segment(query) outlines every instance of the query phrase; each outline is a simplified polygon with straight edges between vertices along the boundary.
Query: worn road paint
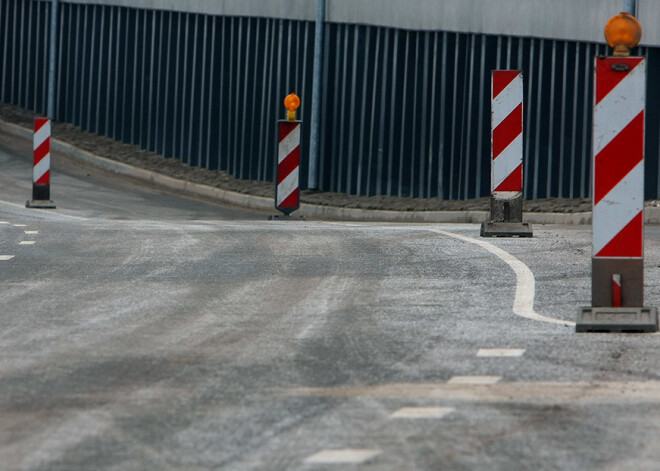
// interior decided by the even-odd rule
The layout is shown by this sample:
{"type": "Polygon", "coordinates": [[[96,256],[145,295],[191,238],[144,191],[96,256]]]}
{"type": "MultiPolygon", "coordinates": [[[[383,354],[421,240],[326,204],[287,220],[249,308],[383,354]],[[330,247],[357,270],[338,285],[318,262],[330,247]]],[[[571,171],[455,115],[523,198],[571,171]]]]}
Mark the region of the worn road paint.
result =
{"type": "Polygon", "coordinates": [[[382,398],[412,400],[410,399],[432,399],[438,401],[459,401],[473,403],[555,404],[619,404],[637,405],[642,404],[660,404],[660,381],[564,382],[541,381],[539,382],[504,382],[488,385],[433,383],[396,383],[371,386],[346,386],[319,388],[297,388],[280,390],[282,394],[289,396],[304,397],[355,398],[382,398]]]}
{"type": "Polygon", "coordinates": [[[404,407],[390,415],[390,419],[438,419],[443,418],[454,411],[454,408],[446,407],[404,407]]]}
{"type": "Polygon", "coordinates": [[[15,257],[12,255],[0,255],[0,261],[6,261],[11,259],[15,257]]]}
{"type": "Polygon", "coordinates": [[[35,244],[35,241],[22,241],[18,244],[21,245],[31,245],[35,244]]]}
{"type": "Polygon", "coordinates": [[[496,384],[503,378],[500,376],[453,376],[446,384],[475,385],[485,385],[496,384]]]}
{"type": "Polygon", "coordinates": [[[364,449],[329,449],[317,453],[305,459],[305,463],[324,464],[361,464],[380,454],[380,450],[364,449]]]}
{"type": "Polygon", "coordinates": [[[526,265],[515,257],[502,249],[489,242],[437,229],[428,229],[429,231],[477,245],[487,250],[509,265],[516,275],[517,282],[513,307],[514,314],[528,319],[567,326],[575,326],[574,322],[567,321],[551,318],[534,312],[535,282],[534,275],[526,265]]]}
{"type": "Polygon", "coordinates": [[[525,349],[506,349],[490,348],[485,349],[480,349],[477,353],[477,357],[521,357],[525,353],[525,349]]]}

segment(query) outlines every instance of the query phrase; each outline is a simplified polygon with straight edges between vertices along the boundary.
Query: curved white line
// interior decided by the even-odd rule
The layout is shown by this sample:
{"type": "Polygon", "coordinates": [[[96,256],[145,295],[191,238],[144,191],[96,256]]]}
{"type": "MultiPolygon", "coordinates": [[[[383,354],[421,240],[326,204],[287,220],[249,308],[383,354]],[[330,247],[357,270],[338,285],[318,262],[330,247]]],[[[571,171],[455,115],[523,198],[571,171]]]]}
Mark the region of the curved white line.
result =
{"type": "Polygon", "coordinates": [[[453,233],[436,229],[427,229],[430,231],[480,246],[495,255],[510,266],[516,274],[517,281],[514,300],[513,309],[514,314],[528,319],[568,326],[575,326],[574,322],[560,320],[544,316],[534,311],[535,284],[535,279],[533,274],[529,268],[522,262],[512,255],[491,243],[486,241],[476,239],[453,233]]]}

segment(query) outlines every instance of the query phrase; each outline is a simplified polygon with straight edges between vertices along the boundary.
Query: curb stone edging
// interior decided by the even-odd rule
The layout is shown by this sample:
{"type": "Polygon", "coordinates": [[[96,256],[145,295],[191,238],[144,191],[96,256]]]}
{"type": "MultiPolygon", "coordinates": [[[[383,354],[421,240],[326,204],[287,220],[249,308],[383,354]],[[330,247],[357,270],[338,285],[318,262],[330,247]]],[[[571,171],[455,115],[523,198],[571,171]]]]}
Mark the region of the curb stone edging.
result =
{"type": "MultiPolygon", "coordinates": [[[[201,197],[236,206],[277,214],[272,198],[251,195],[223,189],[179,179],[96,155],[59,140],[51,139],[52,149],[63,154],[101,169],[145,181],[187,195],[201,197]]],[[[409,211],[375,210],[326,206],[301,203],[300,214],[310,219],[322,219],[379,222],[425,223],[481,223],[488,220],[489,211],[409,211]]],[[[591,224],[591,212],[571,213],[552,213],[524,212],[524,221],[533,224],[552,224],[585,225],[591,224]]],[[[31,140],[33,135],[32,131],[15,124],[0,120],[0,129],[11,135],[31,140]]],[[[660,208],[645,207],[645,223],[650,224],[660,224],[660,208]]]]}

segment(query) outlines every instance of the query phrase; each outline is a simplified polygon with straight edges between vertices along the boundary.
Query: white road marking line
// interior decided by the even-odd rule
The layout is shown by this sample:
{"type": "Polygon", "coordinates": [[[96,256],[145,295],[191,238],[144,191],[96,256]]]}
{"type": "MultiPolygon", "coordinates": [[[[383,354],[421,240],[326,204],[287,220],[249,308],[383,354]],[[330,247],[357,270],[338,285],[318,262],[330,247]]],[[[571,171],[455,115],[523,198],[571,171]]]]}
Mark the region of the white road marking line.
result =
{"type": "Polygon", "coordinates": [[[477,357],[521,357],[525,353],[525,349],[507,349],[490,348],[486,349],[479,349],[477,353],[477,357]]]}
{"type": "MultiPolygon", "coordinates": [[[[81,217],[68,215],[57,212],[55,212],[51,209],[45,210],[36,208],[32,208],[28,210],[31,212],[40,212],[56,217],[71,219],[86,221],[89,219],[81,217]]],[[[21,205],[1,200],[0,199],[0,204],[2,204],[18,208],[25,210],[25,205],[21,205]]]]}
{"type": "Polygon", "coordinates": [[[30,235],[34,235],[39,233],[39,231],[35,230],[31,230],[27,231],[24,231],[24,233],[30,235]]]}
{"type": "Polygon", "coordinates": [[[446,384],[471,385],[490,385],[498,383],[502,378],[501,376],[453,376],[446,384]]]}
{"type": "Polygon", "coordinates": [[[11,259],[15,257],[12,255],[0,255],[0,261],[6,261],[11,259]]]}
{"type": "Polygon", "coordinates": [[[14,227],[25,227],[28,225],[24,224],[13,224],[14,227]]]}
{"type": "Polygon", "coordinates": [[[9,224],[9,222],[5,221],[0,221],[0,224],[9,224]]]}
{"type": "Polygon", "coordinates": [[[366,449],[328,449],[319,452],[305,459],[305,463],[316,464],[361,464],[371,459],[381,453],[380,450],[366,449]]]}
{"type": "Polygon", "coordinates": [[[453,412],[456,409],[448,407],[404,407],[390,415],[390,419],[439,419],[444,417],[453,412]]]}
{"type": "Polygon", "coordinates": [[[31,245],[35,244],[35,241],[22,241],[18,244],[21,245],[31,245]]]}
{"type": "Polygon", "coordinates": [[[558,324],[566,326],[575,326],[574,322],[561,320],[548,317],[539,314],[534,311],[535,283],[534,275],[528,267],[514,256],[496,246],[492,243],[437,229],[427,229],[430,231],[480,246],[495,255],[510,266],[516,275],[517,282],[513,307],[514,314],[528,319],[545,322],[558,324]]]}

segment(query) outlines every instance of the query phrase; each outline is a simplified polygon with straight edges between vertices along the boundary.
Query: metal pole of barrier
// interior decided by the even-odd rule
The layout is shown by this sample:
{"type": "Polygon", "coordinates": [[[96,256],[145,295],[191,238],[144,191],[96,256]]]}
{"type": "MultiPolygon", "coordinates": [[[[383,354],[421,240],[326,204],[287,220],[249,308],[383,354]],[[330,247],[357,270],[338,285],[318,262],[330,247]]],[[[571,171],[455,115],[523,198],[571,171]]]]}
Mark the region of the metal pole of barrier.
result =
{"type": "Polygon", "coordinates": [[[326,0],[317,0],[317,8],[315,34],[314,56],[313,69],[312,104],[311,124],[310,135],[310,144],[308,178],[308,188],[314,190],[319,189],[319,154],[321,103],[322,65],[322,60],[326,0]]]}
{"type": "Polygon", "coordinates": [[[637,0],[624,0],[623,3],[623,11],[629,13],[633,16],[637,16],[636,8],[637,2],[637,0]]]}
{"type": "Polygon", "coordinates": [[[51,119],[55,119],[55,96],[56,82],[57,40],[58,18],[58,4],[59,0],[51,0],[50,30],[49,51],[48,82],[47,111],[47,116],[51,119]]]}

